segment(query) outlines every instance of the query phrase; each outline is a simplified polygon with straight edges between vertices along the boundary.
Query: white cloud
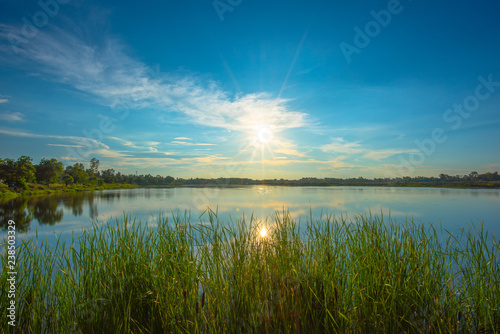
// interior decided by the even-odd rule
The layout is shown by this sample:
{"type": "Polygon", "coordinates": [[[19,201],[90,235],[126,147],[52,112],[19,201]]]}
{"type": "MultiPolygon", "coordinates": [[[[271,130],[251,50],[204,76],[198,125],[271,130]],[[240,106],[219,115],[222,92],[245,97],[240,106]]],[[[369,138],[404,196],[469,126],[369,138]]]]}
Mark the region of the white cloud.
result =
{"type": "Polygon", "coordinates": [[[109,138],[120,142],[122,145],[127,146],[133,148],[139,149],[143,149],[145,147],[136,145],[129,141],[116,137],[107,137],[109,138]]]}
{"type": "MultiPolygon", "coordinates": [[[[2,112],[4,113],[0,114],[0,120],[12,122],[24,122],[24,116],[22,113],[18,112],[2,112]]],[[[0,100],[0,103],[3,103],[3,100],[0,100]]]]}
{"type": "Polygon", "coordinates": [[[349,142],[341,137],[337,137],[339,138],[334,138],[332,143],[321,146],[322,151],[328,153],[336,153],[353,155],[356,154],[363,154],[361,158],[379,161],[387,158],[397,154],[408,153],[414,152],[414,150],[408,150],[388,149],[376,150],[370,149],[361,145],[360,142],[349,142]]]}
{"type": "Polygon", "coordinates": [[[362,158],[364,158],[379,161],[381,160],[397,154],[407,153],[411,153],[415,151],[411,150],[395,150],[391,149],[391,150],[371,151],[363,155],[362,158]]]}
{"type": "MultiPolygon", "coordinates": [[[[157,148],[154,146],[156,146],[162,143],[158,142],[146,142],[145,145],[139,145],[123,139],[116,137],[107,137],[109,138],[117,141],[121,143],[122,145],[136,149],[142,150],[143,153],[147,152],[152,153],[166,153],[164,152],[159,152],[157,148]]],[[[133,152],[128,152],[131,153],[135,153],[133,152]]]]}
{"type": "Polygon", "coordinates": [[[43,135],[20,131],[10,130],[4,130],[0,129],[0,133],[2,134],[19,137],[38,138],[44,139],[47,138],[64,140],[72,142],[78,146],[87,147],[86,145],[96,148],[100,148],[109,149],[108,146],[96,140],[84,137],[69,136],[47,135],[43,135]]]}
{"type": "Polygon", "coordinates": [[[320,147],[323,152],[331,153],[354,154],[360,153],[366,150],[357,142],[348,142],[341,137],[337,137],[339,138],[334,138],[332,143],[324,145],[320,147]]]}
{"type": "MultiPolygon", "coordinates": [[[[62,82],[72,86],[79,90],[92,94],[103,104],[114,107],[132,109],[147,107],[166,112],[177,112],[187,116],[188,121],[206,126],[245,131],[260,124],[270,125],[276,131],[307,125],[307,114],[289,109],[289,100],[273,97],[265,93],[242,94],[231,97],[229,93],[222,90],[216,83],[203,81],[192,75],[180,75],[176,73],[155,73],[144,64],[128,56],[124,47],[118,40],[104,37],[99,46],[85,43],[68,29],[64,31],[57,28],[40,30],[36,39],[32,39],[29,43],[19,45],[19,56],[30,62],[38,64],[37,69],[57,82],[62,82]]],[[[5,38],[9,32],[15,31],[15,27],[4,25],[0,36],[5,38]]]]}
{"type": "Polygon", "coordinates": [[[490,170],[498,171],[496,170],[500,169],[500,163],[491,163],[493,164],[489,164],[484,167],[488,170],[486,171],[492,171],[490,170]]]}
{"type": "Polygon", "coordinates": [[[177,137],[173,139],[176,140],[182,140],[180,141],[185,140],[193,140],[191,138],[185,137],[177,137]]]}
{"type": "Polygon", "coordinates": [[[86,146],[80,145],[74,145],[58,144],[47,144],[48,146],[65,147],[82,148],[86,146]]]}
{"type": "Polygon", "coordinates": [[[275,146],[270,150],[274,153],[289,155],[297,157],[306,157],[306,154],[297,150],[297,145],[290,141],[278,138],[274,138],[272,141],[273,146],[275,146]]]}
{"type": "Polygon", "coordinates": [[[182,141],[173,141],[170,143],[174,144],[190,146],[212,146],[216,144],[206,143],[194,143],[182,141]]]}
{"type": "Polygon", "coordinates": [[[120,152],[107,149],[98,149],[100,150],[96,150],[92,153],[101,155],[102,157],[119,158],[132,157],[132,155],[126,154],[120,152]]]}
{"type": "Polygon", "coordinates": [[[279,148],[281,149],[277,149],[273,150],[274,153],[278,153],[286,155],[290,155],[300,157],[305,157],[305,154],[295,149],[289,148],[279,148]]]}
{"type": "Polygon", "coordinates": [[[0,99],[0,104],[4,103],[8,103],[10,101],[7,99],[0,99]]]}

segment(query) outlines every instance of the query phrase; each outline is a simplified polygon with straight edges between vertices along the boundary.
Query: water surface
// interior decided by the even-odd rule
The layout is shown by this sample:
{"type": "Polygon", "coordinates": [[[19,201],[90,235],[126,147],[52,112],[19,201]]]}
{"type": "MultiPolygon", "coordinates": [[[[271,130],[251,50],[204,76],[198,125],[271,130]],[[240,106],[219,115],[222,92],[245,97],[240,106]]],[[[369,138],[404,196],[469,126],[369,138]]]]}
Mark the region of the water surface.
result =
{"type": "Polygon", "coordinates": [[[5,237],[8,218],[15,220],[18,232],[22,232],[21,237],[32,237],[36,232],[39,236],[78,233],[92,225],[92,220],[101,223],[128,215],[142,221],[154,225],[158,216],[187,215],[191,221],[207,222],[207,214],[201,215],[208,208],[217,212],[220,220],[225,222],[236,221],[244,215],[248,219],[252,214],[257,219],[264,220],[277,211],[288,210],[292,217],[304,223],[311,214],[317,219],[322,214],[353,217],[360,214],[368,214],[389,216],[397,221],[409,219],[427,224],[441,225],[448,230],[455,231],[467,226],[471,221],[477,224],[483,223],[486,230],[500,236],[500,190],[413,188],[359,187],[285,187],[249,186],[234,188],[184,188],[162,189],[127,189],[77,193],[18,199],[0,204],[1,236],[5,237]]]}

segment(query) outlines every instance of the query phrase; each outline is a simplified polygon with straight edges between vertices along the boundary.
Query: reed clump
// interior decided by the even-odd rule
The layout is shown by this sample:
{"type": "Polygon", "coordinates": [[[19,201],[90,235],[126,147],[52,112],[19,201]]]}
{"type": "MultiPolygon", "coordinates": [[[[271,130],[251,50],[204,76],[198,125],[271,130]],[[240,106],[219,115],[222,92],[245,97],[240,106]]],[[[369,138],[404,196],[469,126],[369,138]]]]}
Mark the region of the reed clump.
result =
{"type": "MultiPolygon", "coordinates": [[[[16,333],[334,333],[459,333],[500,331],[500,244],[479,226],[471,225],[458,235],[427,225],[407,221],[402,223],[378,216],[359,216],[352,218],[324,216],[299,224],[285,212],[276,214],[265,222],[243,218],[236,223],[220,222],[215,212],[207,212],[209,223],[192,222],[186,217],[160,218],[155,226],[134,221],[128,217],[102,225],[95,223],[92,228],[68,240],[59,239],[55,244],[38,244],[31,239],[17,246],[17,312],[16,333]],[[265,225],[269,234],[264,238],[258,233],[265,225]]],[[[6,317],[7,293],[0,290],[2,331],[8,332],[6,317]]],[[[1,281],[6,282],[6,256],[3,252],[1,281]]]]}

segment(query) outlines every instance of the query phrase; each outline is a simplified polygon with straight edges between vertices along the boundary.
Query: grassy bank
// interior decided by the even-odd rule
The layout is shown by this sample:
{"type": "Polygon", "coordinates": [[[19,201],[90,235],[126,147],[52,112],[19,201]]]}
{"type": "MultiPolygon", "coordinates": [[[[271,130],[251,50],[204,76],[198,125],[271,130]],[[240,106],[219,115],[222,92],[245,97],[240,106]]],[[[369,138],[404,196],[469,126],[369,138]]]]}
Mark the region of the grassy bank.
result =
{"type": "MultiPolygon", "coordinates": [[[[199,224],[184,218],[160,219],[156,229],[126,218],[118,222],[95,226],[80,237],[50,245],[37,246],[32,242],[25,242],[17,247],[17,332],[84,333],[239,333],[385,333],[494,332],[500,330],[500,243],[490,240],[480,227],[470,226],[471,230],[457,237],[442,231],[409,222],[401,223],[377,217],[358,217],[352,220],[329,217],[311,219],[303,231],[287,214],[277,215],[268,222],[241,221],[231,227],[210,214],[210,224],[199,224]],[[266,226],[269,234],[264,238],[258,233],[266,226]]],[[[0,289],[2,330],[7,330],[6,315],[7,296],[6,289],[0,289]]],[[[3,254],[1,282],[6,285],[6,258],[3,254]]]]}
{"type": "Polygon", "coordinates": [[[55,194],[68,192],[89,191],[95,190],[116,189],[120,189],[137,188],[137,185],[127,184],[111,184],[93,185],[89,185],[75,184],[67,186],[63,184],[52,184],[48,186],[44,185],[30,183],[27,190],[20,191],[16,191],[4,184],[0,184],[0,200],[6,200],[22,196],[31,196],[55,194]]]}

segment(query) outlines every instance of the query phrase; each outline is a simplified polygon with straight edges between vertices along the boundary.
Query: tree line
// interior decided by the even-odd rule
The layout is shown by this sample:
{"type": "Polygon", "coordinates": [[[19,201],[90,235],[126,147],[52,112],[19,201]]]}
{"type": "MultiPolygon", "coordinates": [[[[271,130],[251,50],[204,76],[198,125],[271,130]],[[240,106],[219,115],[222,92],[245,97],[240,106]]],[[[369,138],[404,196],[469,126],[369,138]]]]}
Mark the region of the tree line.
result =
{"type": "Polygon", "coordinates": [[[100,161],[95,158],[91,158],[88,169],[81,163],[77,163],[64,167],[63,163],[54,158],[48,159],[42,158],[38,164],[34,165],[31,156],[21,156],[17,160],[0,158],[0,180],[10,187],[22,190],[28,189],[28,183],[35,183],[48,185],[56,183],[63,183],[67,186],[73,184],[91,185],[114,184],[131,184],[141,186],[227,186],[250,185],[275,185],[298,186],[360,185],[387,186],[441,186],[445,185],[456,186],[489,186],[500,187],[500,177],[498,172],[480,174],[474,171],[466,175],[458,175],[452,176],[445,174],[441,174],[437,177],[426,177],[420,176],[412,177],[382,178],[367,179],[362,177],[345,179],[328,177],[324,178],[306,177],[297,180],[275,179],[254,180],[247,178],[192,178],[186,179],[167,176],[145,174],[123,174],[112,169],[99,170],[100,161]]]}
{"type": "Polygon", "coordinates": [[[483,187],[500,188],[500,176],[497,172],[480,174],[474,171],[466,175],[457,175],[453,176],[445,174],[440,174],[439,177],[429,177],[419,176],[413,177],[377,178],[369,179],[361,177],[353,178],[339,178],[327,177],[323,178],[311,177],[304,177],[300,179],[293,180],[283,179],[271,179],[255,180],[247,178],[226,178],[208,179],[204,178],[176,179],[176,184],[188,186],[229,186],[252,185],[294,186],[407,186],[464,187],[483,187]]]}
{"type": "Polygon", "coordinates": [[[42,158],[39,164],[34,165],[32,157],[26,156],[20,156],[17,160],[9,159],[0,159],[0,178],[7,186],[23,189],[28,189],[28,183],[36,183],[48,185],[52,183],[58,183],[62,182],[67,185],[75,183],[82,184],[86,184],[99,183],[98,172],[99,160],[93,158],[90,162],[90,168],[86,169],[82,163],[76,163],[65,168],[63,163],[54,158],[50,159],[42,158]]]}
{"type": "Polygon", "coordinates": [[[173,185],[175,179],[170,176],[135,175],[134,174],[126,175],[119,172],[115,173],[115,169],[99,170],[100,161],[95,158],[91,158],[88,169],[83,163],[77,163],[64,167],[63,163],[55,158],[47,159],[43,157],[37,165],[33,164],[33,159],[28,156],[21,156],[17,160],[0,158],[0,180],[9,186],[23,190],[28,189],[28,183],[33,183],[49,185],[56,183],[63,183],[67,186],[72,184],[93,185],[112,184],[116,183],[142,185],[173,185]]]}

